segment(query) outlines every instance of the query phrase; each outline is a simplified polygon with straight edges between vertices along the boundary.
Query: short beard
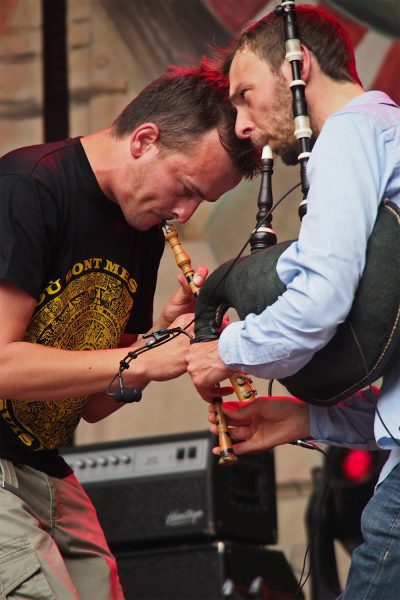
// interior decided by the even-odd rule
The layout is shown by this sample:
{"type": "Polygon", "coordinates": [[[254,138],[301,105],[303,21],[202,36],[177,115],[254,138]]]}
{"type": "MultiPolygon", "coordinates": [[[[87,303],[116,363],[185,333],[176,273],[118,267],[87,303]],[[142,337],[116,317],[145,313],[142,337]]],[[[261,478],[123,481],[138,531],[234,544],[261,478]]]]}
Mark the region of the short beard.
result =
{"type": "MultiPolygon", "coordinates": [[[[279,111],[279,107],[286,107],[285,123],[293,123],[293,130],[290,125],[291,133],[288,132],[287,140],[281,144],[277,152],[284,164],[291,166],[298,164],[298,157],[301,152],[301,146],[294,134],[294,117],[293,110],[292,93],[287,87],[287,83],[281,75],[278,75],[275,85],[275,98],[274,109],[279,111]]],[[[312,135],[310,141],[310,151],[315,144],[315,135],[312,135]]],[[[311,117],[310,117],[311,128],[312,129],[311,117]]]]}
{"type": "MultiPolygon", "coordinates": [[[[301,151],[300,145],[297,139],[293,138],[292,140],[282,147],[281,147],[279,151],[279,155],[283,163],[287,165],[292,166],[298,164],[298,157],[301,151]]],[[[310,152],[315,144],[316,138],[313,134],[310,139],[310,152]]]]}
{"type": "Polygon", "coordinates": [[[298,164],[299,147],[298,142],[295,137],[294,140],[290,141],[279,149],[279,155],[281,159],[284,164],[292,166],[298,164]]]}

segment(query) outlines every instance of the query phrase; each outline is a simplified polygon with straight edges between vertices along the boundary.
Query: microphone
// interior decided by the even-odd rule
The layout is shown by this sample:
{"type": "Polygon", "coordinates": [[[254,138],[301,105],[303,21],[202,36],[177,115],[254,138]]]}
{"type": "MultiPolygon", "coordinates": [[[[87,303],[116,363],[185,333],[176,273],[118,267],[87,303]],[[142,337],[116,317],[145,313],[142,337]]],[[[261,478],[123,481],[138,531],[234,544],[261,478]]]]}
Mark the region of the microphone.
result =
{"type": "Polygon", "coordinates": [[[118,402],[131,403],[140,401],[142,397],[142,391],[138,388],[126,388],[124,387],[122,391],[120,390],[113,394],[115,401],[118,402]]]}
{"type": "Polygon", "coordinates": [[[119,388],[116,392],[111,394],[116,402],[122,402],[126,403],[139,402],[142,397],[142,390],[139,388],[127,388],[124,384],[122,377],[118,375],[119,388]]]}

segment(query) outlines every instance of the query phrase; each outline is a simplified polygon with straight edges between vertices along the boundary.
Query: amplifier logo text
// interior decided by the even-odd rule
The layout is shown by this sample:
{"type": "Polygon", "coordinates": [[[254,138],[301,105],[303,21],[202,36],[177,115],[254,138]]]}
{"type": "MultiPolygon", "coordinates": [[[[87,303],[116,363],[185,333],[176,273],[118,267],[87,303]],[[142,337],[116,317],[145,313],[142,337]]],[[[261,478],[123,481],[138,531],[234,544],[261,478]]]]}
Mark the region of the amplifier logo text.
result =
{"type": "Polygon", "coordinates": [[[180,527],[190,525],[195,525],[204,515],[204,510],[199,510],[188,509],[183,511],[176,510],[172,511],[167,515],[165,523],[166,527],[180,527]]]}

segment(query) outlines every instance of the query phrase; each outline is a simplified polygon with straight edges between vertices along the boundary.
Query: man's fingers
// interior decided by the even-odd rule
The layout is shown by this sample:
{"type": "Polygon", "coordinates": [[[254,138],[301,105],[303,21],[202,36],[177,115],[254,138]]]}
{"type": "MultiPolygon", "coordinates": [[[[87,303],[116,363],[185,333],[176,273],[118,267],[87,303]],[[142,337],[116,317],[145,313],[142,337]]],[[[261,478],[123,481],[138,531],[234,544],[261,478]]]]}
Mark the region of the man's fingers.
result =
{"type": "Polygon", "coordinates": [[[238,411],[242,412],[247,409],[244,408],[248,406],[251,404],[253,404],[256,399],[251,399],[253,400],[245,401],[225,401],[223,404],[223,408],[225,413],[227,414],[231,414],[231,411],[238,411]]]}
{"type": "MultiPolygon", "coordinates": [[[[223,401],[221,404],[222,411],[227,418],[227,422],[233,422],[236,424],[243,421],[243,422],[250,423],[251,419],[252,410],[247,410],[247,406],[253,403],[253,401],[244,402],[234,401],[223,401]]],[[[214,404],[211,404],[208,409],[211,416],[215,411],[214,404]]]]}
{"type": "MultiPolygon", "coordinates": [[[[234,426],[235,427],[229,427],[229,434],[232,440],[236,440],[241,441],[249,439],[251,437],[252,433],[248,425],[238,427],[234,426]]],[[[214,435],[218,435],[217,426],[214,421],[210,426],[209,429],[214,435]]]]}
{"type": "Polygon", "coordinates": [[[240,441],[249,439],[252,435],[249,425],[245,424],[241,424],[240,426],[236,426],[229,427],[229,432],[230,436],[233,440],[237,440],[240,441]]]}
{"type": "MultiPolygon", "coordinates": [[[[226,421],[229,426],[236,427],[242,426],[247,428],[251,426],[251,419],[248,417],[242,417],[235,415],[236,420],[234,421],[230,416],[226,416],[226,421]]],[[[216,422],[216,416],[213,410],[209,413],[208,419],[211,424],[215,424],[216,422]]]]}
{"type": "MultiPolygon", "coordinates": [[[[258,452],[262,450],[255,446],[251,440],[247,441],[241,442],[233,444],[233,447],[235,455],[248,454],[258,452]]],[[[212,449],[212,453],[219,457],[221,452],[219,446],[216,446],[212,449]]]]}
{"type": "Polygon", "coordinates": [[[198,287],[201,287],[204,283],[207,277],[208,273],[208,269],[206,266],[202,265],[196,269],[194,274],[193,279],[194,284],[198,287]]]}
{"type": "Polygon", "coordinates": [[[234,453],[237,455],[254,453],[262,451],[261,450],[261,448],[260,448],[250,439],[242,442],[240,442],[233,444],[234,453]]]}
{"type": "Polygon", "coordinates": [[[217,396],[214,392],[210,392],[210,388],[208,387],[204,387],[196,386],[197,391],[199,394],[203,399],[204,400],[209,403],[212,403],[214,398],[217,396]]]}
{"type": "MultiPolygon", "coordinates": [[[[215,422],[213,423],[209,426],[209,431],[215,435],[219,434],[218,433],[217,430],[217,425],[216,427],[215,422]]],[[[210,416],[209,419],[210,421],[210,416]]]]}
{"type": "Polygon", "coordinates": [[[197,391],[202,397],[202,398],[208,402],[212,402],[214,398],[219,398],[233,393],[233,389],[231,386],[221,387],[218,385],[213,386],[209,386],[205,387],[200,386],[196,386],[197,391]]]}
{"type": "Polygon", "coordinates": [[[222,387],[218,385],[214,386],[211,386],[209,389],[210,393],[215,397],[221,397],[229,395],[233,393],[235,389],[231,386],[226,386],[222,387]]]}
{"type": "MultiPolygon", "coordinates": [[[[205,281],[207,277],[208,273],[208,268],[205,266],[199,266],[196,270],[193,275],[193,282],[196,287],[201,288],[205,281]]],[[[193,292],[190,287],[184,275],[180,273],[178,276],[178,280],[184,290],[186,294],[192,294],[193,292]]]]}

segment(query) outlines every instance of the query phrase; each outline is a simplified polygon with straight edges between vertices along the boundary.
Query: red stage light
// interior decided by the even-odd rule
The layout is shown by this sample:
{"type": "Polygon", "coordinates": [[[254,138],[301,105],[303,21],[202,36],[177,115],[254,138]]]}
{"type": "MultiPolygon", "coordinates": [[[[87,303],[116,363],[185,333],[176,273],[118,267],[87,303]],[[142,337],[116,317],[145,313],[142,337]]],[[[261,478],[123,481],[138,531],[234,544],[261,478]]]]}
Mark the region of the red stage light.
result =
{"type": "Polygon", "coordinates": [[[375,467],[373,458],[370,452],[359,450],[349,450],[345,457],[343,459],[341,467],[343,478],[349,481],[358,482],[362,482],[369,478],[375,467]]]}

